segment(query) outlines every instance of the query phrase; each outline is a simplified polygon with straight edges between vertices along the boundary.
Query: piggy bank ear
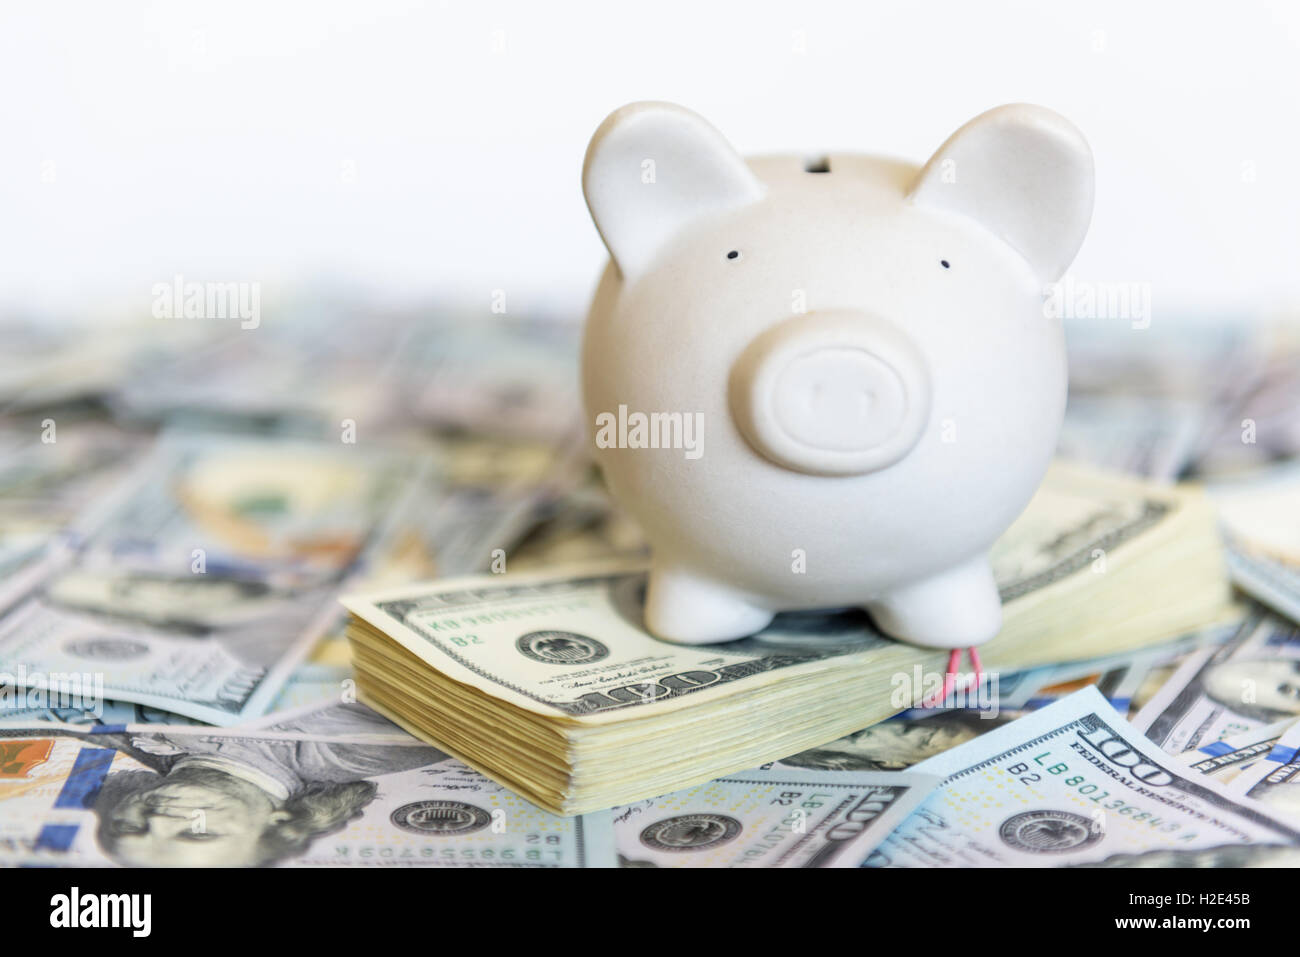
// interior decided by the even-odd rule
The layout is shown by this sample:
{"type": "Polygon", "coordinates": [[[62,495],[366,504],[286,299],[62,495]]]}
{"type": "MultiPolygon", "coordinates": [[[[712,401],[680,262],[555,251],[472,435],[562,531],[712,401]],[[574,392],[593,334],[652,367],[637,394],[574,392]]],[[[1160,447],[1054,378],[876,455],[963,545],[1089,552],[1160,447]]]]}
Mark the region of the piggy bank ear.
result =
{"type": "Polygon", "coordinates": [[[970,217],[1019,252],[1045,284],[1059,280],[1079,249],[1090,221],[1094,191],[1094,171],[1090,149],[1079,131],[1060,115],[1041,107],[1015,103],[990,110],[965,124],[939,148],[920,173],[909,194],[915,204],[952,211],[970,217]]]}
{"type": "Polygon", "coordinates": [[[583,169],[583,189],[591,215],[611,255],[625,279],[641,274],[666,243],[693,224],[728,209],[740,207],[761,199],[765,189],[738,154],[715,129],[695,113],[670,103],[644,102],[627,105],[612,113],[596,131],[588,148],[583,169]]]}

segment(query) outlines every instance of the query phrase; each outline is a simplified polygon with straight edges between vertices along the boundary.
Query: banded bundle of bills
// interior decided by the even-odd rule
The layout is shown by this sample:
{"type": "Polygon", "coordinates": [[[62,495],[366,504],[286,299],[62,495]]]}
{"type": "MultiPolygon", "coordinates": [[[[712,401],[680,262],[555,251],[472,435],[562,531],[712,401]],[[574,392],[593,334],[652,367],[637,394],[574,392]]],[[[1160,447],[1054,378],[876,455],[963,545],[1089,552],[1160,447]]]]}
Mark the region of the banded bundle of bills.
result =
{"type": "MultiPolygon", "coordinates": [[[[610,562],[535,575],[452,579],[342,600],[353,616],[349,629],[359,689],[366,702],[407,729],[549,810],[566,815],[607,808],[698,784],[814,747],[913,706],[937,687],[944,664],[944,652],[917,649],[882,637],[862,612],[784,614],[759,635],[717,646],[677,646],[653,639],[640,624],[645,571],[637,564],[610,562]]],[[[1004,599],[1004,628],[983,653],[988,668],[1009,670],[1099,656],[1161,642],[1217,620],[1229,609],[1221,555],[1209,507],[1201,493],[1058,464],[1019,520],[994,548],[994,566],[1004,599]]]]}

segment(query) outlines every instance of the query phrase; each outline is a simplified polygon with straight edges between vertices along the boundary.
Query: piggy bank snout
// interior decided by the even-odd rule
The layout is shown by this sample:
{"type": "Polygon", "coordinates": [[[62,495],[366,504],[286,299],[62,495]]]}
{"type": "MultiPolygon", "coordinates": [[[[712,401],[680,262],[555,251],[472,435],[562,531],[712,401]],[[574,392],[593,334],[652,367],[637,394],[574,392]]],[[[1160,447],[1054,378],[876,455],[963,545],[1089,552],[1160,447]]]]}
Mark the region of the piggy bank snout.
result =
{"type": "Polygon", "coordinates": [[[931,393],[928,371],[922,355],[908,337],[892,324],[864,314],[841,311],[796,316],[767,330],[750,343],[732,367],[729,384],[730,409],[743,436],[754,449],[772,462],[796,471],[820,475],[854,475],[878,471],[902,459],[915,446],[928,419],[931,393]]]}

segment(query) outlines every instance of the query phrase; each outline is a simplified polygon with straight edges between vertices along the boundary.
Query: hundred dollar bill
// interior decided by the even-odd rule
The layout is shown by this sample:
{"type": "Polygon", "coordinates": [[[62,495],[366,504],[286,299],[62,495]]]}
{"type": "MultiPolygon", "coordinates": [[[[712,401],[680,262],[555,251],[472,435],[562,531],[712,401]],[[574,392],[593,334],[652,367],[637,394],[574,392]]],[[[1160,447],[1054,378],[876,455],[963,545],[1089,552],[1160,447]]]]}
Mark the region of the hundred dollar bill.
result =
{"type": "Polygon", "coordinates": [[[1127,713],[1130,720],[1136,721],[1136,718],[1146,706],[1161,690],[1184,663],[1197,652],[1193,651],[1182,655],[1170,662],[1152,667],[1147,673],[1134,693],[1127,713]]]}
{"type": "Polygon", "coordinates": [[[1257,729],[1283,719],[1300,717],[1300,628],[1257,608],[1245,617],[1226,644],[1192,654],[1138,714],[1133,723],[1166,752],[1176,754],[1257,729]]]}
{"type": "Polygon", "coordinates": [[[612,809],[616,843],[622,867],[854,868],[923,801],[940,779],[913,773],[815,772],[766,767],[612,809]]]}
{"type": "Polygon", "coordinates": [[[905,677],[909,683],[926,691],[926,703],[924,708],[901,714],[919,716],[938,710],[972,710],[991,719],[1004,710],[1018,710],[1042,684],[1045,677],[1051,674],[1053,665],[1008,672],[988,671],[976,682],[974,672],[959,673],[947,698],[942,701],[934,701],[942,688],[942,674],[936,673],[927,677],[914,671],[912,675],[898,677],[900,685],[905,677]]]}
{"type": "Polygon", "coordinates": [[[1039,709],[1087,685],[1096,686],[1117,709],[1125,711],[1134,686],[1150,669],[1142,666],[1147,657],[1106,656],[1107,658],[1047,666],[1030,671],[1018,685],[1013,694],[1001,702],[1001,706],[1016,712],[1039,709]]]}
{"type": "Polygon", "coordinates": [[[1025,706],[1025,710],[1034,710],[1045,706],[1085,686],[1094,686],[1116,710],[1127,715],[1131,700],[1150,670],[1150,659],[1138,657],[1127,663],[1114,665],[1103,671],[1063,680],[1053,680],[1039,688],[1025,706]]]}
{"type": "Polygon", "coordinates": [[[1069,397],[1062,437],[1064,455],[1084,454],[1088,460],[1158,477],[1175,478],[1200,459],[1212,439],[1231,423],[1240,423],[1241,415],[1234,414],[1265,366],[1266,344],[1252,324],[1192,321],[1169,323],[1151,322],[1149,314],[1133,323],[1066,321],[1065,330],[1071,359],[1069,397]]]}
{"type": "Polygon", "coordinates": [[[422,743],[386,718],[359,702],[331,700],[309,704],[269,714],[241,726],[241,730],[351,738],[374,737],[380,739],[399,739],[417,745],[422,743]]]}
{"type": "Polygon", "coordinates": [[[5,412],[60,409],[60,418],[89,399],[106,399],[148,366],[165,364],[204,345],[211,337],[211,323],[160,323],[150,318],[125,322],[89,321],[66,322],[64,316],[32,316],[17,321],[10,315],[0,326],[0,406],[5,412]]]}
{"type": "MultiPolygon", "coordinates": [[[[204,724],[197,719],[132,702],[105,700],[90,700],[63,704],[58,694],[42,688],[17,688],[0,686],[0,727],[25,727],[46,722],[82,726],[97,726],[157,724],[170,726],[204,724]]],[[[355,690],[351,669],[342,666],[304,662],[296,667],[269,706],[268,715],[308,706],[319,708],[332,705],[355,690]]],[[[244,727],[256,726],[257,722],[245,722],[244,727]]]]}
{"type": "Polygon", "coordinates": [[[1227,784],[1270,752],[1286,730],[1296,724],[1296,719],[1289,718],[1254,730],[1205,745],[1193,751],[1184,752],[1176,757],[1192,769],[1227,784]]]}
{"type": "Polygon", "coordinates": [[[204,724],[195,719],[139,704],[120,701],[84,702],[68,707],[60,706],[60,699],[55,698],[44,704],[47,688],[0,688],[0,728],[23,728],[45,724],[74,726],[87,730],[108,726],[122,726],[130,724],[193,725],[204,724]]]}
{"type": "Polygon", "coordinates": [[[1259,845],[1291,853],[1300,841],[1300,831],[1251,800],[1233,796],[1221,785],[1194,772],[1156,748],[1114,711],[1095,688],[1088,687],[1043,709],[914,767],[915,772],[944,776],[943,784],[868,858],[867,865],[905,867],[1139,865],[1157,859],[1162,863],[1186,865],[1239,852],[1243,845],[1259,845]]]}
{"type": "Polygon", "coordinates": [[[124,382],[111,399],[115,413],[124,418],[194,426],[253,426],[310,435],[334,435],[340,421],[350,419],[370,429],[391,419],[401,406],[393,377],[400,348],[417,324],[410,317],[384,310],[368,310],[363,316],[353,307],[332,300],[283,302],[267,317],[246,315],[202,347],[188,350],[170,362],[149,364],[124,382]]]}
{"type": "Polygon", "coordinates": [[[403,348],[397,374],[406,407],[420,420],[445,428],[458,428],[477,433],[556,440],[568,435],[581,420],[581,405],[577,387],[580,325],[539,315],[521,319],[495,315],[487,319],[472,318],[468,321],[407,324],[416,330],[403,348]]]}
{"type": "Polygon", "coordinates": [[[1235,793],[1257,801],[1300,826],[1300,725],[1294,722],[1280,736],[1260,759],[1236,776],[1229,787],[1235,793]]]}
{"type": "Polygon", "coordinates": [[[580,485],[556,502],[544,519],[536,524],[510,553],[510,567],[512,571],[553,567],[605,558],[620,558],[648,554],[649,547],[639,524],[611,501],[597,474],[592,474],[580,485]]]}
{"type": "Polygon", "coordinates": [[[17,599],[65,560],[127,473],[133,461],[147,446],[149,439],[93,418],[72,416],[34,417],[6,421],[0,428],[0,608],[17,599]]]}
{"type": "Polygon", "coordinates": [[[282,712],[310,705],[321,706],[350,698],[355,693],[355,684],[350,667],[308,661],[300,664],[293,671],[268,708],[267,713],[282,712]]]}
{"type": "MultiPolygon", "coordinates": [[[[446,438],[437,444],[439,480],[435,505],[416,508],[420,514],[409,524],[420,529],[424,540],[430,543],[438,577],[492,570],[500,573],[509,551],[511,569],[515,568],[518,545],[583,479],[590,466],[584,440],[576,433],[557,445],[525,440],[488,439],[482,436],[446,438]]],[[[408,575],[404,581],[427,579],[430,575],[408,575]]]]}
{"type": "Polygon", "coordinates": [[[1172,662],[1178,662],[1196,651],[1225,643],[1230,636],[1230,630],[1225,628],[1211,628],[1179,637],[1173,641],[1155,646],[1084,661],[1048,666],[1042,670],[1043,675],[1028,695],[1017,695],[1008,703],[1009,707],[1033,710],[1044,706],[1086,685],[1095,685],[1117,711],[1126,715],[1153,671],[1172,662]]]}
{"type": "MultiPolygon", "coordinates": [[[[1244,377],[1238,401],[1227,403],[1221,426],[1210,438],[1196,463],[1196,473],[1203,475],[1244,474],[1295,458],[1300,452],[1300,418],[1295,414],[1300,405],[1300,335],[1293,315],[1286,315],[1282,321],[1263,324],[1249,323],[1260,330],[1262,361],[1257,375],[1244,377]]],[[[1223,378],[1221,370],[1215,376],[1223,378]]]]}
{"type": "Polygon", "coordinates": [[[909,768],[1014,720],[1021,712],[999,710],[996,714],[968,709],[912,709],[894,717],[819,746],[785,757],[774,763],[773,767],[842,772],[899,771],[909,768]]]}
{"type": "Polygon", "coordinates": [[[562,818],[539,808],[458,761],[449,759],[440,764],[406,771],[386,784],[360,817],[341,832],[316,841],[293,865],[319,867],[377,866],[464,868],[605,868],[617,866],[610,815],[607,810],[562,818]]]}
{"type": "Polygon", "coordinates": [[[255,731],[148,727],[90,732],[48,726],[0,731],[0,863],[91,866],[562,867],[614,866],[613,833],[608,813],[563,819],[538,809],[436,749],[412,740],[381,742],[372,737],[328,737],[255,731]]]}
{"type": "Polygon", "coordinates": [[[74,560],[0,618],[0,685],[47,689],[63,698],[120,701],[159,709],[226,726],[264,712],[299,661],[338,614],[334,598],[341,584],[364,570],[366,558],[390,534],[389,520],[426,466],[424,458],[399,451],[364,450],[340,443],[274,442],[244,438],[174,436],[162,441],[116,504],[78,549],[74,560]]]}

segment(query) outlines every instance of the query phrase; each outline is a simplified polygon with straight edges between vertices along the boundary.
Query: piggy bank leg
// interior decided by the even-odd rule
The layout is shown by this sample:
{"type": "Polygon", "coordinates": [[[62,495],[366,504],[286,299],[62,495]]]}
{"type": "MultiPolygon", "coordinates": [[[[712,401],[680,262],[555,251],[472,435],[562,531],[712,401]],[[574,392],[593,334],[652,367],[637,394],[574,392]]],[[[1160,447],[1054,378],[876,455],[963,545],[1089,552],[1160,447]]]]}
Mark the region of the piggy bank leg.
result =
{"type": "Polygon", "coordinates": [[[1001,626],[1001,602],[987,557],[979,557],[932,577],[896,590],[865,606],[878,627],[891,636],[915,645],[937,648],[969,648],[983,643],[996,635],[1001,626]]]}
{"type": "Polygon", "coordinates": [[[754,605],[744,596],[724,586],[677,567],[656,565],[651,571],[646,598],[645,623],[651,633],[664,640],[686,644],[698,644],[726,641],[751,635],[763,629],[772,620],[773,612],[754,605]]]}

